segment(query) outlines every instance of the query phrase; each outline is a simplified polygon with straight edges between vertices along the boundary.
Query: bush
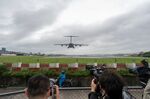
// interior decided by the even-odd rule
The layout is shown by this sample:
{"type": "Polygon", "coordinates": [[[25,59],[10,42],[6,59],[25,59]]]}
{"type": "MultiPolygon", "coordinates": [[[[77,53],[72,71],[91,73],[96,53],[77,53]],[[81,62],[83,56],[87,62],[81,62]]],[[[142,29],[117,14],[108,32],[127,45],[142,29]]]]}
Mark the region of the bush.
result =
{"type": "Polygon", "coordinates": [[[1,64],[0,65],[0,74],[1,76],[5,76],[5,73],[6,75],[9,71],[10,72],[5,65],[1,64]]]}
{"type": "Polygon", "coordinates": [[[40,73],[45,75],[49,77],[56,76],[60,75],[58,73],[53,71],[54,70],[42,70],[38,72],[40,72],[40,73]]]}
{"type": "Polygon", "coordinates": [[[20,71],[16,72],[12,72],[12,76],[20,78],[26,78],[28,76],[32,76],[30,71],[28,70],[30,69],[23,69],[20,71]]]}
{"type": "Polygon", "coordinates": [[[3,77],[11,77],[12,76],[12,72],[10,71],[5,72],[3,73],[3,77]]]}
{"type": "Polygon", "coordinates": [[[72,77],[86,77],[90,75],[90,72],[89,71],[85,71],[79,70],[75,72],[73,72],[67,71],[66,74],[67,76],[72,77]]]}
{"type": "Polygon", "coordinates": [[[134,74],[131,74],[128,69],[120,69],[116,71],[118,72],[117,73],[121,75],[122,76],[134,76],[134,74]]]}

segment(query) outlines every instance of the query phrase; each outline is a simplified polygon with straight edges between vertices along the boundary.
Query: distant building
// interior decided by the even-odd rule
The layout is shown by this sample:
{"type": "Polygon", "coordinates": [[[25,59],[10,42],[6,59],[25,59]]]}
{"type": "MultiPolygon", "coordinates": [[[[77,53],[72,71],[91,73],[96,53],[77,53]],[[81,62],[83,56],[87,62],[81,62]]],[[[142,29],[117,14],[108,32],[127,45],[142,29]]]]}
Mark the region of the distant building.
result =
{"type": "Polygon", "coordinates": [[[6,53],[6,48],[2,48],[0,51],[0,55],[6,53]]]}
{"type": "Polygon", "coordinates": [[[2,48],[0,51],[0,55],[3,56],[16,56],[16,52],[11,51],[7,51],[6,48],[2,48]]]}
{"type": "Polygon", "coordinates": [[[38,53],[31,53],[33,52],[27,53],[19,52],[11,51],[7,51],[6,48],[2,48],[0,51],[0,56],[30,56],[35,55],[40,56],[44,56],[46,54],[41,54],[40,52],[38,53]]]}
{"type": "Polygon", "coordinates": [[[6,48],[2,48],[2,52],[6,52],[6,48]]]}
{"type": "Polygon", "coordinates": [[[1,54],[1,56],[18,56],[15,54],[1,54]]]}

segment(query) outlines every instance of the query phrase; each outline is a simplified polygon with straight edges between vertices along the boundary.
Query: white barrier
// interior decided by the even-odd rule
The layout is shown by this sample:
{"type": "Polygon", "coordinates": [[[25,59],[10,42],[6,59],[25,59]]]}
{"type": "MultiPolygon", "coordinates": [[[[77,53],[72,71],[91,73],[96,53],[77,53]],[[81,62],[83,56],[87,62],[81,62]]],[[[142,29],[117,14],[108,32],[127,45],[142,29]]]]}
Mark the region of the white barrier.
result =
{"type": "Polygon", "coordinates": [[[40,63],[30,63],[29,66],[29,68],[40,68],[40,63]]]}
{"type": "Polygon", "coordinates": [[[107,68],[117,68],[117,63],[113,63],[111,64],[107,64],[107,68]]]}
{"type": "Polygon", "coordinates": [[[98,64],[96,63],[94,63],[94,66],[98,66],[98,64]]]}
{"type": "Polygon", "coordinates": [[[59,68],[59,63],[50,63],[49,66],[51,68],[59,68]]]}
{"type": "Polygon", "coordinates": [[[20,62],[18,63],[12,63],[12,67],[17,67],[21,68],[21,64],[23,63],[20,62]]]}
{"type": "Polygon", "coordinates": [[[136,68],[136,63],[128,63],[127,62],[126,67],[131,69],[136,68]]]}
{"type": "Polygon", "coordinates": [[[67,65],[69,66],[68,67],[74,68],[78,68],[78,63],[72,63],[67,65]]]}
{"type": "Polygon", "coordinates": [[[87,65],[97,66],[99,64],[95,63],[87,63],[87,65]]]}

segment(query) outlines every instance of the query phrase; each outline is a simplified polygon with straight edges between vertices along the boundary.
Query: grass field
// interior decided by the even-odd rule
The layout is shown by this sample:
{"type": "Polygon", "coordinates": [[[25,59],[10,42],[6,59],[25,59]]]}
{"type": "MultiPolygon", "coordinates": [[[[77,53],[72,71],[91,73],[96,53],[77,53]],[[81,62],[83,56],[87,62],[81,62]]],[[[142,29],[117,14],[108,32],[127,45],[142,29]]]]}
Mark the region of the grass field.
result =
{"type": "MultiPolygon", "coordinates": [[[[0,63],[15,63],[19,62],[26,63],[38,63],[36,62],[43,63],[58,63],[56,62],[61,63],[76,63],[74,62],[83,63],[94,63],[96,62],[100,64],[109,63],[131,63],[135,62],[136,63],[140,63],[141,60],[145,58],[139,57],[131,57],[115,58],[54,58],[42,56],[0,56],[0,63]]],[[[147,58],[148,62],[150,62],[150,58],[147,58]]]]}

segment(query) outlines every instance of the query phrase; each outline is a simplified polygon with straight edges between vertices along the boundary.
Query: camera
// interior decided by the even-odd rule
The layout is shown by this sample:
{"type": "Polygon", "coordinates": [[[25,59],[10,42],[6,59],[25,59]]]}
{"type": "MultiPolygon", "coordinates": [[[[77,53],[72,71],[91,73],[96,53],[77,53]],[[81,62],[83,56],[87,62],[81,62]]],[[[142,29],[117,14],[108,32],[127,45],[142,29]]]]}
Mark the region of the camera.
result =
{"type": "MultiPolygon", "coordinates": [[[[94,76],[94,82],[96,85],[96,90],[95,90],[98,95],[101,96],[103,95],[99,92],[101,91],[99,84],[98,78],[100,77],[104,70],[104,68],[96,66],[90,65],[86,65],[86,69],[89,70],[91,75],[94,76]]],[[[102,66],[103,66],[103,65],[102,64],[102,66]]]]}
{"type": "MultiPolygon", "coordinates": [[[[86,69],[89,70],[91,75],[92,75],[97,79],[99,77],[100,77],[104,70],[105,69],[97,66],[91,65],[86,65],[86,69]]],[[[103,65],[102,64],[102,66],[103,66],[103,65]]]]}
{"type": "Polygon", "coordinates": [[[56,87],[54,85],[56,84],[56,80],[51,78],[49,79],[50,83],[50,96],[52,96],[53,97],[56,93],[56,87]]]}
{"type": "Polygon", "coordinates": [[[147,83],[150,78],[150,68],[144,67],[138,67],[136,68],[132,68],[130,69],[129,67],[129,72],[137,75],[139,79],[140,83],[143,87],[144,88],[145,88],[147,83]]]}

